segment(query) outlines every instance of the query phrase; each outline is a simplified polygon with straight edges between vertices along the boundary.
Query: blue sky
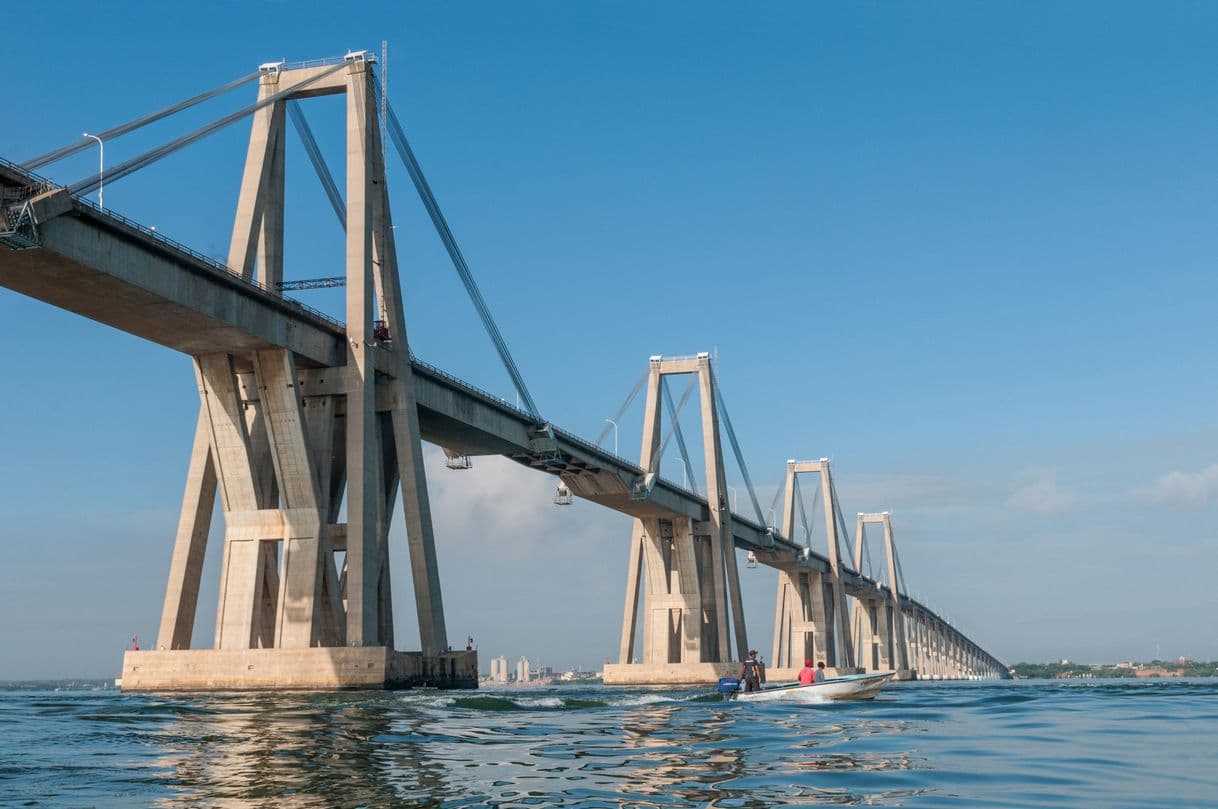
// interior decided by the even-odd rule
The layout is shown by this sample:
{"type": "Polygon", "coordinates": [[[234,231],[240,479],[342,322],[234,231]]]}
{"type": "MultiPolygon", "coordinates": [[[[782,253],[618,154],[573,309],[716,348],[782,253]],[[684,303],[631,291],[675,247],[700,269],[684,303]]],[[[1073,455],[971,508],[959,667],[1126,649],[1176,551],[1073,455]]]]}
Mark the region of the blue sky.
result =
{"type": "MultiPolygon", "coordinates": [[[[1217,7],[1194,3],[765,3],[531,3],[369,4],[345,16],[330,3],[218,3],[192,8],[122,2],[9,8],[5,63],[14,67],[0,124],[0,156],[18,161],[245,74],[264,61],[332,56],[389,42],[389,94],[543,414],[560,425],[594,438],[652,355],[718,350],[723,390],[764,504],[790,457],[833,457],[845,511],[892,509],[908,586],[1002,659],[1218,657],[1218,636],[1201,616],[1212,615],[1218,464],[1214,374],[1218,148],[1217,7]]],[[[189,359],[0,290],[5,419],[0,420],[0,540],[8,552],[0,573],[0,648],[0,677],[111,675],[130,636],[154,637],[197,406],[189,359]]],[[[475,635],[485,656],[527,654],[550,665],[595,665],[616,650],[630,521],[583,504],[564,511],[549,505],[549,480],[491,458],[464,474],[446,471],[430,456],[450,636],[475,635]]],[[[422,357],[510,399],[512,389],[399,165],[390,172],[412,347],[422,357]]],[[[242,123],[105,189],[107,205],[209,254],[226,251],[248,128],[242,123]]],[[[289,141],[288,277],[307,278],[341,273],[341,233],[297,142],[289,141]]],[[[249,88],[106,146],[111,165],[248,102],[249,88]]],[[[774,582],[771,571],[744,572],[750,637],[768,654],[774,582]]],[[[339,102],[321,99],[305,108],[332,166],[342,168],[339,102]]],[[[395,558],[400,645],[415,643],[405,557],[395,558]]],[[[47,169],[56,180],[72,182],[96,170],[92,150],[47,169]]],[[[622,454],[635,455],[642,415],[636,406],[620,427],[622,454]]],[[[313,291],[302,300],[338,313],[340,295],[313,291]]],[[[199,633],[209,638],[212,606],[204,601],[199,633]]]]}

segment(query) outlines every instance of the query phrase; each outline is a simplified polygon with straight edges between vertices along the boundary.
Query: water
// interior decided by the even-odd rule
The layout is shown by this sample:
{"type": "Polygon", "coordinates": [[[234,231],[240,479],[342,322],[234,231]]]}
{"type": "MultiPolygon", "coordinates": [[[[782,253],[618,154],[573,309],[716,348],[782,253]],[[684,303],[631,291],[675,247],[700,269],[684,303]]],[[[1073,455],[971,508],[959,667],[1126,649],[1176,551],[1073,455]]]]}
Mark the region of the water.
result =
{"type": "Polygon", "coordinates": [[[799,706],[722,703],[702,690],[657,690],[578,687],[487,689],[481,691],[262,695],[132,696],[109,691],[11,689],[0,692],[0,806],[149,806],[756,807],[838,804],[917,807],[1218,806],[1214,751],[1218,746],[1218,680],[1046,681],[893,684],[874,702],[799,706]]]}

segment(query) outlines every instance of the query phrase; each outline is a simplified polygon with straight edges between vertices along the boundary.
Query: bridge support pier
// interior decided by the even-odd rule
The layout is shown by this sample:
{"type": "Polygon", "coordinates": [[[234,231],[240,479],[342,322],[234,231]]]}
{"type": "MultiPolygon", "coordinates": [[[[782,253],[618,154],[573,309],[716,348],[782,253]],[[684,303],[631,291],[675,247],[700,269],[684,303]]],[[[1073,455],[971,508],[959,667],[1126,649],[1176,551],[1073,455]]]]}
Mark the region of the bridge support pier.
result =
{"type": "MultiPolygon", "coordinates": [[[[352,58],[330,84],[314,83],[308,94],[345,93],[347,100],[346,320],[345,365],[306,371],[289,350],[222,346],[196,354],[195,365],[201,407],[156,650],[127,652],[123,668],[124,689],[404,687],[417,683],[476,688],[477,653],[448,651],[405,322],[393,240],[370,62],[352,58]],[[399,487],[403,500],[422,650],[416,653],[395,652],[388,536],[399,487]],[[225,529],[213,649],[191,649],[203,558],[216,494],[222,502],[225,529]]],[[[275,291],[283,277],[284,103],[282,99],[260,110],[254,120],[230,250],[229,267],[275,291]]],[[[263,69],[260,98],[276,93],[284,71],[263,69]]]]}
{"type": "Polygon", "coordinates": [[[866,672],[883,671],[895,671],[897,679],[914,679],[917,673],[912,669],[907,636],[905,608],[901,593],[901,575],[896,553],[890,516],[887,512],[873,514],[858,513],[857,518],[853,561],[856,570],[861,570],[866,538],[865,531],[867,525],[876,524],[882,526],[887,578],[883,585],[867,594],[856,598],[852,618],[852,636],[856,639],[860,665],[866,672]]]}
{"type": "Polygon", "coordinates": [[[828,546],[828,567],[820,571],[802,566],[779,569],[772,665],[772,675],[775,680],[794,679],[806,659],[825,663],[830,675],[856,672],[856,651],[850,629],[844,588],[842,583],[839,515],[828,458],[815,461],[787,461],[784,506],[781,529],[784,537],[796,537],[796,513],[804,511],[798,493],[798,478],[802,475],[818,475],[828,546]]]}
{"type": "Polygon", "coordinates": [[[658,474],[661,446],[663,380],[670,375],[697,374],[700,392],[708,495],[708,521],[702,522],[672,516],[635,518],[632,530],[624,614],[618,663],[605,666],[604,680],[608,684],[632,684],[710,682],[739,671],[739,665],[733,662],[733,639],[737,661],[748,654],[742,603],[727,497],[712,368],[708,353],[685,359],[649,358],[649,376],[640,464],[644,474],[636,486],[635,499],[646,500],[658,474]],[[641,652],[635,657],[640,617],[642,621],[641,652]]]}

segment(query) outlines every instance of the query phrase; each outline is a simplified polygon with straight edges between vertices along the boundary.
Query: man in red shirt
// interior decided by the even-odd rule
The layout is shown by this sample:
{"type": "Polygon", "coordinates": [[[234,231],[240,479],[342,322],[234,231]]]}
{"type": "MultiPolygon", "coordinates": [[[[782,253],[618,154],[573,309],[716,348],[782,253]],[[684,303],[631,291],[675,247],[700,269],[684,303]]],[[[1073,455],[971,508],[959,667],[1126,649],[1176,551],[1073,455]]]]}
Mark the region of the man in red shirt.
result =
{"type": "Polygon", "coordinates": [[[801,685],[811,685],[815,680],[815,671],[812,667],[812,659],[806,659],[803,667],[799,673],[798,678],[801,685]]]}

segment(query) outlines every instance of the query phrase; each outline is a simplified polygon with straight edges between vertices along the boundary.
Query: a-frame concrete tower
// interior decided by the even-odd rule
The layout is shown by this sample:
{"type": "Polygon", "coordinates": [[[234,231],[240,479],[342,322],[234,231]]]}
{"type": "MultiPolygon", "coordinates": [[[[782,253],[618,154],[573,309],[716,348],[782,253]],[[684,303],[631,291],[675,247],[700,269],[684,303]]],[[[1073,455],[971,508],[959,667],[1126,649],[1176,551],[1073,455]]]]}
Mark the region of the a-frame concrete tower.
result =
{"type": "Polygon", "coordinates": [[[659,476],[664,377],[696,373],[701,409],[709,520],[704,523],[671,515],[635,519],[632,532],[619,662],[613,669],[613,682],[705,682],[734,672],[732,639],[737,661],[747,656],[747,640],[726,484],[713,372],[709,353],[687,358],[650,357],[640,462],[645,488],[659,476]],[[633,660],[639,619],[642,623],[642,651],[637,665],[633,660]]]}
{"type": "Polygon", "coordinates": [[[255,112],[229,254],[229,268],[275,292],[283,279],[285,110],[295,99],[334,94],[346,95],[346,340],[333,347],[330,367],[317,367],[286,350],[210,353],[203,348],[194,358],[201,408],[156,649],[126,654],[123,688],[381,687],[426,682],[447,685],[476,685],[477,667],[474,653],[449,654],[388,196],[372,58],[357,52],[338,64],[287,70],[272,64],[262,68],[260,99],[282,96],[255,112]],[[395,653],[388,547],[389,525],[401,489],[422,652],[395,653]],[[191,649],[205,548],[217,491],[225,521],[214,647],[191,649]]]}
{"type": "Polygon", "coordinates": [[[852,634],[858,650],[858,663],[867,672],[896,670],[898,679],[910,679],[913,675],[906,628],[908,619],[902,607],[901,585],[890,514],[883,513],[858,513],[853,560],[856,571],[861,569],[866,539],[866,525],[877,525],[882,528],[885,562],[887,577],[882,588],[878,586],[872,595],[856,598],[852,617],[852,634]]]}
{"type": "Polygon", "coordinates": [[[821,479],[819,488],[827,538],[828,566],[823,572],[804,566],[791,565],[779,569],[776,604],[772,666],[776,669],[773,676],[780,679],[792,670],[798,670],[806,659],[822,662],[838,673],[853,672],[855,663],[846,594],[843,585],[838,514],[829,461],[823,458],[816,461],[788,460],[785,479],[785,493],[782,529],[784,536],[794,539],[797,502],[797,478],[802,475],[817,475],[821,479]]]}

